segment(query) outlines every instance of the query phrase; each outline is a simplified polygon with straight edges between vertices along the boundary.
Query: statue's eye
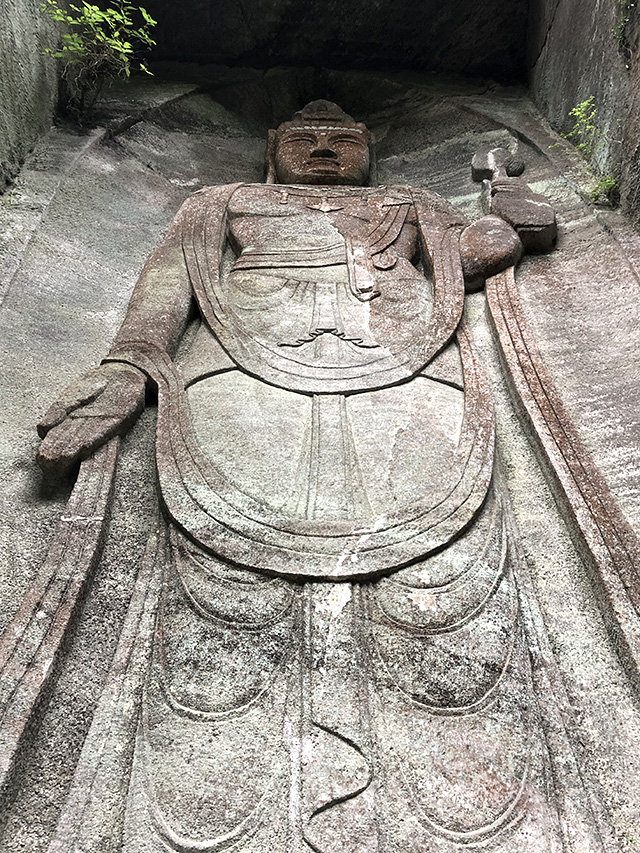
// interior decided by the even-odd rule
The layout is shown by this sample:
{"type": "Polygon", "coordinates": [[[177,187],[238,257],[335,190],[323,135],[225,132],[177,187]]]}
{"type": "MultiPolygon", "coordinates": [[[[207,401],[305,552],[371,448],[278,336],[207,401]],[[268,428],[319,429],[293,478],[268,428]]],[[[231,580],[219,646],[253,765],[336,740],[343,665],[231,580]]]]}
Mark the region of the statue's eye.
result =
{"type": "Polygon", "coordinates": [[[362,140],[353,136],[341,135],[341,136],[330,137],[330,144],[334,145],[337,144],[346,144],[358,146],[362,146],[363,144],[362,140]]]}
{"type": "Polygon", "coordinates": [[[316,141],[315,137],[309,135],[297,134],[294,136],[289,136],[284,139],[282,143],[289,144],[296,144],[303,143],[311,145],[315,145],[316,141]]]}

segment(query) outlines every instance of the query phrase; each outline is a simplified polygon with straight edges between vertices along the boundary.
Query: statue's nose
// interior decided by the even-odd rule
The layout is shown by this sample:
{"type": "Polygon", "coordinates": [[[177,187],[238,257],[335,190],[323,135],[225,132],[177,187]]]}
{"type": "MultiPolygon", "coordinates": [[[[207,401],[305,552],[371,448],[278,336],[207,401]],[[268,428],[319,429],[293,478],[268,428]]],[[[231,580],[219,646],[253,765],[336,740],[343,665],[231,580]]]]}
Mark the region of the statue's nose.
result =
{"type": "Polygon", "coordinates": [[[325,146],[319,146],[312,150],[310,155],[312,158],[333,159],[337,159],[337,155],[335,151],[329,147],[325,146]]]}

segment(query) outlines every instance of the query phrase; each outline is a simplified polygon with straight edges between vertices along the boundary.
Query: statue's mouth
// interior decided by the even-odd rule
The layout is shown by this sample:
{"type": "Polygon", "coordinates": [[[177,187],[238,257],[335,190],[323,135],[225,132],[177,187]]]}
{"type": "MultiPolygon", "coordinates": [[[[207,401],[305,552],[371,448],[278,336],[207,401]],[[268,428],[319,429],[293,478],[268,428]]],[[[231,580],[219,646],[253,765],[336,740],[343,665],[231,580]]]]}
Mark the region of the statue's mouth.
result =
{"type": "Polygon", "coordinates": [[[334,170],[340,167],[338,161],[330,158],[315,158],[312,160],[308,161],[308,165],[313,168],[320,169],[327,169],[334,170]]]}

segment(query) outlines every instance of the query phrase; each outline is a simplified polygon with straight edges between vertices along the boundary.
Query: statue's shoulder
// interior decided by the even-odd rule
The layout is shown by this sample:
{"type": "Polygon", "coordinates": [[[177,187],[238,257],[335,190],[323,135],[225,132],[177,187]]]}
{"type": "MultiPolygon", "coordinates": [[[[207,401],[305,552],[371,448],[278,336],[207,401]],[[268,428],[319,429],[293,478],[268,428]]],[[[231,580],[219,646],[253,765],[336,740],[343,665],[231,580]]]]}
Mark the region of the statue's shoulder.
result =
{"type": "Polygon", "coordinates": [[[271,198],[275,192],[282,194],[282,188],[262,183],[255,183],[240,182],[236,183],[203,187],[187,198],[181,207],[181,211],[198,211],[207,212],[228,206],[233,197],[234,204],[240,201],[249,202],[253,199],[260,199],[271,198]]]}
{"type": "Polygon", "coordinates": [[[402,194],[408,197],[414,205],[424,211],[428,211],[433,214],[440,214],[453,222],[458,222],[462,225],[468,224],[466,218],[461,211],[445,198],[436,192],[423,187],[403,186],[387,186],[387,193],[397,195],[402,194]]]}
{"type": "Polygon", "coordinates": [[[174,219],[174,227],[181,227],[189,224],[193,226],[205,219],[211,222],[212,218],[219,217],[221,222],[224,219],[231,199],[235,192],[245,184],[242,183],[229,184],[204,187],[190,195],[181,205],[174,219]]]}
{"type": "Polygon", "coordinates": [[[237,190],[241,187],[246,186],[243,182],[238,183],[210,186],[204,187],[198,190],[191,195],[184,201],[181,209],[204,207],[217,204],[222,200],[228,201],[237,190]]]}

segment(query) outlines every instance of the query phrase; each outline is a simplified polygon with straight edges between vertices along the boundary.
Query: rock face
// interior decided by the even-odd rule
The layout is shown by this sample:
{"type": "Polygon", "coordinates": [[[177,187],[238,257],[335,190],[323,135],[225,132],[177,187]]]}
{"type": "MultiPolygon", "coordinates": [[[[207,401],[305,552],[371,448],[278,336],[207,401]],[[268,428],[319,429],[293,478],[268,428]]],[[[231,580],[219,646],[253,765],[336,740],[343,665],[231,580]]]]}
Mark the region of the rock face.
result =
{"type": "Polygon", "coordinates": [[[637,75],[637,30],[638,12],[636,4],[628,2],[604,3],[594,0],[533,0],[530,6],[527,46],[527,62],[532,96],[555,129],[565,134],[571,132],[577,119],[569,114],[573,109],[592,97],[594,132],[572,138],[572,144],[587,143],[585,157],[595,167],[596,177],[606,174],[621,183],[623,205],[636,222],[640,221],[639,182],[637,171],[638,90],[637,75]]]}
{"type": "MultiPolygon", "coordinates": [[[[568,113],[592,96],[599,142],[588,156],[598,173],[620,183],[624,208],[636,222],[640,222],[640,178],[637,165],[638,109],[637,55],[638,9],[630,0],[530,0],[495,0],[481,4],[468,0],[454,3],[431,0],[419,4],[362,0],[345,5],[317,0],[244,0],[231,4],[222,0],[189,0],[179,4],[163,0],[151,0],[147,5],[158,21],[156,59],[204,63],[228,63],[265,68],[287,63],[304,67],[303,76],[313,67],[400,69],[482,76],[502,81],[530,79],[532,96],[553,127],[566,134],[576,121],[568,113]]],[[[55,67],[41,53],[57,36],[34,0],[9,0],[0,11],[4,48],[0,62],[0,94],[5,107],[0,118],[0,181],[4,182],[16,173],[26,153],[49,124],[56,95],[55,67]]]]}
{"type": "Polygon", "coordinates": [[[0,100],[2,107],[0,114],[0,193],[6,182],[16,174],[22,162],[39,137],[50,128],[57,92],[57,70],[54,62],[42,54],[45,48],[55,46],[58,35],[49,19],[41,12],[39,0],[6,0],[0,9],[0,100]]]}
{"type": "MultiPolygon", "coordinates": [[[[456,852],[479,840],[500,851],[594,853],[622,850],[640,817],[635,599],[617,575],[640,527],[638,241],[618,215],[594,213],[575,189],[580,175],[523,91],[367,72],[247,71],[220,68],[196,69],[209,91],[155,77],[103,102],[100,120],[112,130],[79,137],[55,130],[27,163],[0,221],[11,238],[3,254],[0,335],[6,349],[0,387],[3,418],[0,490],[2,627],[9,626],[2,650],[4,813],[0,846],[5,851],[152,851],[237,842],[238,849],[291,851],[290,836],[335,853],[381,849],[377,834],[384,827],[387,850],[456,852]],[[129,434],[84,465],[69,504],[70,479],[53,488],[37,471],[35,424],[70,381],[100,361],[112,344],[140,269],[187,196],[204,187],[239,181],[253,185],[227,194],[238,264],[213,293],[209,312],[231,292],[245,328],[263,336],[266,377],[249,335],[230,359],[207,330],[216,325],[230,352],[239,327],[228,315],[188,327],[175,367],[146,350],[138,327],[138,354],[112,351],[114,359],[148,359],[161,393],[159,462],[167,506],[181,521],[165,545],[148,533],[162,530],[155,505],[154,400],[129,434]],[[526,165],[523,176],[493,174],[495,194],[518,194],[518,179],[552,202],[559,228],[556,247],[492,278],[489,290],[466,294],[461,334],[418,377],[389,388],[364,388],[356,370],[348,404],[313,387],[283,388],[281,360],[298,364],[342,345],[358,363],[403,371],[394,336],[407,335],[403,356],[420,360],[430,335],[453,321],[450,301],[460,289],[444,237],[483,215],[479,184],[472,179],[471,159],[479,148],[516,152],[526,165]],[[436,553],[382,579],[357,575],[358,547],[316,579],[283,572],[295,549],[273,551],[276,577],[241,540],[259,525],[270,545],[276,520],[290,518],[289,545],[313,529],[326,554],[327,528],[348,536],[353,518],[389,517],[369,537],[398,539],[407,503],[447,492],[459,472],[460,490],[445,497],[442,530],[487,489],[484,507],[436,553]],[[375,134],[377,181],[337,194],[263,183],[266,132],[307,101],[323,95],[340,103],[375,134]],[[180,491],[175,462],[227,481],[224,530],[206,554],[194,544],[208,533],[197,513],[220,509],[199,478],[195,504],[180,491]],[[446,282],[436,330],[428,330],[430,263],[414,268],[410,244],[417,227],[439,240],[435,278],[446,282]],[[353,275],[321,277],[317,254],[341,250],[333,268],[352,256],[353,275]],[[336,245],[315,242],[312,266],[289,266],[318,233],[341,235],[336,245]],[[340,319],[327,317],[339,290],[356,299],[340,319]],[[192,412],[167,439],[166,425],[180,416],[167,394],[192,412]],[[377,231],[393,236],[402,241],[362,253],[377,231]],[[273,286],[259,290],[276,260],[288,269],[273,286]],[[584,495],[595,488],[607,500],[591,515],[584,495]],[[490,483],[492,399],[497,437],[494,477],[490,483]],[[555,468],[554,494],[533,449],[555,468]],[[372,273],[389,296],[376,296],[366,284],[372,273]],[[265,236],[251,221],[271,219],[265,236]],[[370,344],[390,343],[377,360],[370,344]],[[108,485],[119,454],[112,500],[108,485]],[[574,536],[593,557],[584,562],[574,536]],[[231,563],[211,554],[227,547],[231,563]]],[[[161,294],[187,261],[194,282],[216,240],[215,229],[199,239],[223,208],[221,190],[196,194],[179,228],[182,250],[146,267],[161,294]]],[[[498,225],[492,220],[466,243],[475,257],[498,225]]],[[[148,333],[161,335],[173,313],[161,311],[148,333]]],[[[414,516],[408,543],[424,538],[423,516],[414,516]]]]}
{"type": "Polygon", "coordinates": [[[629,21],[624,33],[629,50],[629,94],[623,146],[622,181],[622,198],[625,209],[636,225],[640,224],[640,59],[638,48],[640,41],[640,19],[636,5],[628,7],[629,21]]]}
{"type": "Polygon", "coordinates": [[[621,184],[623,205],[634,219],[640,222],[639,179],[637,175],[637,83],[630,82],[637,64],[637,5],[630,2],[602,2],[598,0],[513,0],[488,4],[428,2],[417,4],[356,2],[344,7],[337,3],[282,0],[267,3],[256,0],[245,0],[231,5],[220,0],[179,4],[158,0],[150,0],[149,7],[159,21],[157,59],[204,62],[229,62],[266,68],[279,64],[381,69],[400,68],[485,76],[500,80],[529,80],[533,98],[554,128],[564,134],[571,130],[575,121],[569,114],[572,109],[592,96],[599,142],[587,156],[599,174],[614,178],[621,184]]]}
{"type": "Polygon", "coordinates": [[[480,4],[469,0],[453,3],[430,0],[421,3],[355,0],[346,4],[330,0],[246,0],[231,4],[221,0],[189,1],[179,4],[158,0],[152,0],[146,5],[159,21],[157,58],[206,62],[231,62],[262,67],[280,64],[357,68],[411,68],[431,71],[483,75],[501,79],[522,77],[523,69],[527,3],[523,0],[493,0],[480,4]]]}

